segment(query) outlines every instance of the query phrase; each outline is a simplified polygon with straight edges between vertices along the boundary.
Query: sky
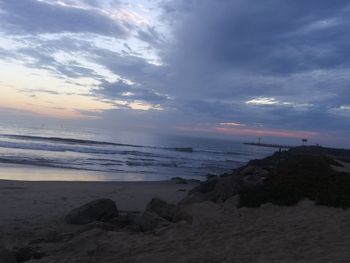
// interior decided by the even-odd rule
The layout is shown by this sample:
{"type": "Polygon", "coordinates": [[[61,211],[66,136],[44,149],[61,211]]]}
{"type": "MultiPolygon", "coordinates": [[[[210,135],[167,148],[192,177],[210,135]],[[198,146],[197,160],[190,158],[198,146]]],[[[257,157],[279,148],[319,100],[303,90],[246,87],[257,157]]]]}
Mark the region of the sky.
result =
{"type": "Polygon", "coordinates": [[[350,45],[350,2],[345,0],[310,0],[306,1],[280,0],[114,0],[0,0],[0,122],[43,123],[52,122],[103,128],[200,135],[206,134],[234,138],[272,138],[276,141],[294,141],[307,138],[313,143],[343,146],[350,146],[350,45]]]}

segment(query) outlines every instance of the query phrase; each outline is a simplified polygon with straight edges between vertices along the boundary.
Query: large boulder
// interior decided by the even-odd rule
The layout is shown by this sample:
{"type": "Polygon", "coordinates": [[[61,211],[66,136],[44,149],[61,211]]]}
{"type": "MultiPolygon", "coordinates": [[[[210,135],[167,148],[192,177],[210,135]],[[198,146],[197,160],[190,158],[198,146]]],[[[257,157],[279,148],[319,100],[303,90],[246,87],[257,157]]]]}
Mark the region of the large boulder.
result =
{"type": "Polygon", "coordinates": [[[77,224],[81,225],[90,223],[94,221],[101,221],[106,222],[114,217],[118,216],[118,211],[115,202],[109,199],[97,199],[71,211],[65,216],[65,221],[70,224],[77,224]]]}
{"type": "Polygon", "coordinates": [[[249,164],[241,168],[235,170],[229,174],[225,174],[219,177],[215,177],[209,178],[206,182],[202,182],[201,184],[190,191],[187,197],[180,201],[179,204],[183,206],[187,206],[192,204],[199,203],[207,201],[211,201],[217,203],[223,203],[227,200],[242,193],[252,189],[259,189],[263,187],[266,179],[270,173],[268,169],[262,166],[249,164]]]}
{"type": "Polygon", "coordinates": [[[176,213],[176,205],[172,204],[168,204],[168,203],[162,200],[157,198],[153,198],[148,204],[146,208],[146,211],[149,212],[154,213],[163,218],[169,221],[173,221],[176,213]]]}
{"type": "Polygon", "coordinates": [[[179,204],[180,205],[169,204],[166,202],[157,198],[153,198],[148,204],[146,208],[146,212],[155,214],[162,218],[167,220],[168,221],[173,222],[186,221],[191,223],[192,221],[192,216],[187,206],[179,204]]]}
{"type": "Polygon", "coordinates": [[[241,191],[242,187],[242,176],[239,174],[232,174],[232,175],[213,178],[209,179],[207,182],[203,182],[200,186],[195,188],[191,191],[187,197],[180,201],[179,205],[185,205],[185,206],[196,203],[205,202],[205,201],[220,202],[218,203],[224,202],[228,199],[236,195],[241,191]]]}
{"type": "Polygon", "coordinates": [[[215,187],[212,192],[207,194],[208,198],[207,200],[214,202],[224,202],[228,199],[238,194],[241,189],[241,180],[239,176],[238,176],[230,175],[232,176],[220,177],[215,187]]]}

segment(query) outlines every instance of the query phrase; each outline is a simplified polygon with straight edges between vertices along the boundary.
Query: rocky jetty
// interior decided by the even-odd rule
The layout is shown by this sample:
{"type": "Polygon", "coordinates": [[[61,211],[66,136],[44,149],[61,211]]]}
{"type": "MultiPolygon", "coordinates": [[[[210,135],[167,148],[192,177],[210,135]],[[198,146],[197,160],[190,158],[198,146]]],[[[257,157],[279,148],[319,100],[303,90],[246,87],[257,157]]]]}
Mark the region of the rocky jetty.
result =
{"type": "Polygon", "coordinates": [[[349,173],[336,171],[333,167],[340,167],[343,165],[336,160],[346,160],[350,155],[350,151],[318,147],[299,147],[293,148],[288,151],[278,152],[264,159],[251,161],[245,166],[233,171],[232,173],[208,179],[190,192],[187,198],[181,201],[182,204],[205,201],[222,202],[237,195],[239,199],[238,206],[257,207],[265,203],[270,203],[278,205],[294,205],[304,199],[314,200],[316,204],[345,208],[350,207],[350,178],[349,173]]]}

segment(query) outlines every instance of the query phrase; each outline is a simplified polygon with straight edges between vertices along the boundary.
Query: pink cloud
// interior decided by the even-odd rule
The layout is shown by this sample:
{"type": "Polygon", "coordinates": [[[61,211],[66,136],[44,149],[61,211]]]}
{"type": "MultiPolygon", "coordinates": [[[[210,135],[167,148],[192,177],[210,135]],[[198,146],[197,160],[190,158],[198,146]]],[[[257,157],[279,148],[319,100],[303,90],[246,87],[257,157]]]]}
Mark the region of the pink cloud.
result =
{"type": "Polygon", "coordinates": [[[257,136],[273,136],[277,137],[296,138],[302,138],[306,137],[309,138],[316,137],[320,134],[317,132],[305,131],[285,130],[254,128],[228,127],[215,127],[214,130],[219,133],[228,134],[238,135],[257,136]]]}

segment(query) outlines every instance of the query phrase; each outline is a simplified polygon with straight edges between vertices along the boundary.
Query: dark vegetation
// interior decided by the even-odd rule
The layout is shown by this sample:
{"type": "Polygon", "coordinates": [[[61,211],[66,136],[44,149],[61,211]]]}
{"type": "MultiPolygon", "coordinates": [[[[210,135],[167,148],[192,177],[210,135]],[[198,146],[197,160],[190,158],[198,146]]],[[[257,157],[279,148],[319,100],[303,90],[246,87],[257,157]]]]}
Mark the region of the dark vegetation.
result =
{"type": "Polygon", "coordinates": [[[219,179],[219,177],[211,177],[206,180],[208,181],[202,182],[201,182],[199,186],[195,187],[194,189],[190,191],[190,193],[193,192],[197,191],[204,194],[207,193],[208,193],[214,190],[216,186],[219,179]]]}
{"type": "Polygon", "coordinates": [[[330,165],[340,165],[329,157],[322,156],[294,155],[280,162],[277,166],[275,170],[268,175],[262,187],[255,189],[242,192],[240,196],[240,206],[257,207],[268,202],[279,205],[293,205],[297,203],[301,200],[307,198],[316,202],[316,204],[343,208],[350,207],[350,174],[337,172],[332,169],[330,165]]]}

